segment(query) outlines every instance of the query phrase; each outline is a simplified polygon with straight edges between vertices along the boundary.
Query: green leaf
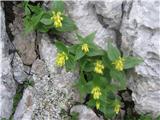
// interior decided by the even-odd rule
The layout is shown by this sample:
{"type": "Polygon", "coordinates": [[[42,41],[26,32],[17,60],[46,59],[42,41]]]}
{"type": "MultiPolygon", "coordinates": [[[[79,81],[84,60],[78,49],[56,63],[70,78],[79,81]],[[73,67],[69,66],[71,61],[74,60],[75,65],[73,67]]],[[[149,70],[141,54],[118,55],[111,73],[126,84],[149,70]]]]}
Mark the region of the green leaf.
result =
{"type": "Polygon", "coordinates": [[[43,32],[44,33],[48,32],[49,29],[48,29],[46,25],[45,25],[40,22],[41,23],[38,23],[35,29],[39,32],[43,32]]]}
{"type": "Polygon", "coordinates": [[[105,111],[104,112],[106,118],[110,118],[111,119],[116,115],[114,111],[114,108],[110,106],[107,106],[105,111]]]}
{"type": "Polygon", "coordinates": [[[54,23],[53,22],[51,19],[47,18],[43,18],[39,21],[42,23],[46,25],[50,25],[54,23]]]}
{"type": "Polygon", "coordinates": [[[124,72],[117,71],[112,69],[110,72],[111,77],[115,80],[117,80],[120,85],[120,87],[119,85],[120,89],[124,89],[126,86],[126,78],[124,72]]]}
{"type": "Polygon", "coordinates": [[[93,74],[94,77],[92,81],[93,81],[94,86],[99,86],[101,88],[105,88],[107,83],[107,82],[105,78],[106,77],[99,76],[101,75],[93,74]]]}
{"type": "Polygon", "coordinates": [[[26,5],[25,7],[25,15],[30,15],[31,13],[28,7],[26,5]]]}
{"type": "Polygon", "coordinates": [[[83,38],[84,39],[81,35],[80,36],[77,32],[76,35],[79,41],[83,42],[83,38]]]}
{"type": "Polygon", "coordinates": [[[76,52],[76,50],[78,46],[78,44],[73,45],[69,46],[68,50],[69,48],[69,52],[71,52],[73,54],[77,53],[76,52]]]}
{"type": "Polygon", "coordinates": [[[33,26],[36,27],[36,26],[40,21],[41,18],[43,14],[43,12],[40,13],[40,14],[32,16],[31,19],[33,26]]]}
{"type": "Polygon", "coordinates": [[[24,29],[25,33],[28,33],[34,30],[34,28],[31,21],[30,22],[29,16],[26,16],[24,20],[24,29]]]}
{"type": "Polygon", "coordinates": [[[112,63],[109,59],[107,53],[106,53],[102,56],[102,60],[104,64],[107,68],[112,69],[112,63]]]}
{"type": "Polygon", "coordinates": [[[96,104],[96,101],[94,99],[90,99],[87,103],[88,106],[92,108],[94,108],[96,104]]]}
{"type": "Polygon", "coordinates": [[[96,32],[93,32],[84,38],[84,42],[91,43],[93,43],[93,40],[95,37],[96,32]]]}
{"type": "Polygon", "coordinates": [[[76,82],[76,86],[74,87],[78,88],[78,89],[80,93],[81,101],[83,101],[85,96],[86,96],[87,92],[86,83],[84,76],[84,75],[81,71],[80,75],[80,79],[76,82]]]}
{"type": "Polygon", "coordinates": [[[30,4],[28,4],[28,6],[34,14],[38,14],[37,15],[41,13],[42,12],[44,12],[43,8],[40,6],[39,5],[35,6],[34,6],[30,4]]]}
{"type": "Polygon", "coordinates": [[[121,56],[119,50],[115,47],[113,46],[111,42],[108,42],[108,51],[107,51],[109,59],[112,61],[113,61],[117,59],[118,59],[119,56],[121,56]]]}
{"type": "Polygon", "coordinates": [[[64,52],[68,54],[68,50],[64,43],[63,43],[60,41],[56,41],[55,44],[57,48],[60,52],[64,52]]]}
{"type": "Polygon", "coordinates": [[[64,12],[64,2],[61,0],[54,0],[53,3],[53,9],[55,12],[59,12],[58,11],[62,13],[64,12]]]}
{"type": "Polygon", "coordinates": [[[84,63],[82,68],[81,68],[83,71],[90,72],[94,70],[94,64],[90,61],[86,61],[85,59],[85,63],[84,63]]]}
{"type": "Polygon", "coordinates": [[[76,53],[75,60],[79,60],[81,58],[85,55],[83,51],[81,50],[81,46],[78,46],[76,50],[76,53]]]}
{"type": "Polygon", "coordinates": [[[73,21],[69,18],[65,16],[63,16],[62,27],[60,28],[56,28],[58,31],[63,32],[70,32],[76,30],[77,28],[74,22],[75,21],[73,21]]]}
{"type": "Polygon", "coordinates": [[[76,64],[76,62],[74,60],[74,56],[72,55],[68,55],[69,59],[67,60],[65,65],[67,70],[72,70],[70,71],[75,70],[76,64]]]}
{"type": "Polygon", "coordinates": [[[125,60],[124,64],[125,62],[124,66],[124,69],[127,69],[132,68],[139,64],[143,62],[143,60],[139,58],[135,57],[134,57],[129,56],[124,58],[125,60]]]}
{"type": "Polygon", "coordinates": [[[104,54],[103,50],[97,49],[89,48],[89,53],[88,51],[87,56],[93,57],[94,56],[100,56],[104,54]]]}

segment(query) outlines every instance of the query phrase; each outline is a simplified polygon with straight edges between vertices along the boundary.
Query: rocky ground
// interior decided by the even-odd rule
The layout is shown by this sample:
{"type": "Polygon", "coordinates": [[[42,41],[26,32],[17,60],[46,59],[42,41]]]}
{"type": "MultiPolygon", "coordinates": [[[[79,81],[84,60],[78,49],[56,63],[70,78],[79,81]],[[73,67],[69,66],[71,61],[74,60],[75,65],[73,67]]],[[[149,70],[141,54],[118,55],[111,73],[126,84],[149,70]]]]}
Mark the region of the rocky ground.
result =
{"type": "MultiPolygon", "coordinates": [[[[23,20],[24,12],[22,8],[18,7],[19,2],[1,2],[0,10],[1,20],[1,38],[0,43],[1,47],[0,51],[1,58],[0,67],[1,65],[0,94],[0,119],[4,118],[8,119],[12,117],[15,120],[67,120],[71,119],[71,112],[79,112],[79,120],[103,120],[102,116],[97,114],[97,112],[86,107],[85,104],[80,104],[78,91],[72,86],[78,76],[77,72],[72,73],[55,67],[56,48],[53,43],[55,38],[53,35],[33,32],[25,36],[23,30],[23,20]]],[[[86,35],[97,30],[96,37],[94,41],[96,44],[105,49],[107,44],[107,40],[111,38],[116,45],[117,45],[123,54],[137,56],[144,58],[144,63],[129,71],[128,76],[128,87],[125,91],[120,91],[119,94],[121,96],[123,105],[120,113],[117,117],[117,120],[125,120],[127,115],[131,115],[138,116],[138,114],[151,113],[153,117],[160,115],[160,71],[160,46],[160,10],[159,12],[160,4],[160,0],[140,1],[132,1],[120,0],[116,1],[112,0],[106,1],[93,1],[84,0],[80,1],[65,1],[66,9],[69,15],[76,23],[78,27],[78,32],[84,35],[86,35]]],[[[69,43],[75,43],[76,41],[74,33],[66,33],[62,35],[61,39],[69,43]]],[[[50,2],[45,1],[42,5],[49,6],[50,2]]]]}

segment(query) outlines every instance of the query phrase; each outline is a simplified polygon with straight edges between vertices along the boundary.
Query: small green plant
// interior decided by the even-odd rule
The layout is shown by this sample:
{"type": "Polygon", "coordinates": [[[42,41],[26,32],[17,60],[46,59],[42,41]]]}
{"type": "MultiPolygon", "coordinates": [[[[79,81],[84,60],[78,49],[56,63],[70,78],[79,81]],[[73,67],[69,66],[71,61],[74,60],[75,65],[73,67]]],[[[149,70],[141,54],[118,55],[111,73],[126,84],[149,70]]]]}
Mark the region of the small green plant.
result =
{"type": "Polygon", "coordinates": [[[63,67],[64,65],[67,70],[79,70],[79,79],[75,85],[78,89],[80,93],[82,101],[86,96],[86,95],[90,95],[90,99],[87,103],[88,107],[95,108],[103,113],[106,118],[113,118],[119,113],[121,106],[119,96],[117,95],[117,91],[121,90],[126,88],[126,79],[125,74],[126,70],[132,68],[137,65],[141,63],[143,60],[139,58],[131,56],[122,56],[117,48],[113,46],[111,42],[109,40],[107,50],[104,50],[94,44],[93,40],[95,36],[95,32],[94,32],[85,37],[83,37],[77,34],[77,38],[79,39],[79,44],[68,46],[61,42],[57,41],[55,44],[58,50],[58,52],[56,60],[56,65],[59,67],[63,67]]]}
{"type": "Polygon", "coordinates": [[[45,32],[52,31],[53,33],[57,33],[57,34],[61,32],[69,32],[77,29],[77,28],[73,21],[68,17],[66,15],[64,11],[64,2],[60,0],[59,1],[55,0],[54,2],[53,0],[52,8],[50,10],[46,10],[48,9],[43,7],[39,4],[37,5],[28,4],[30,3],[28,1],[24,1],[23,5],[24,5],[25,12],[24,21],[25,32],[27,33],[33,31],[33,30],[37,30],[39,32],[45,32]]]}
{"type": "MultiPolygon", "coordinates": [[[[141,63],[143,60],[139,58],[131,56],[125,56],[121,55],[120,51],[109,41],[108,46],[106,50],[101,49],[101,48],[94,44],[93,40],[95,36],[95,32],[85,37],[77,34],[77,39],[78,37],[79,42],[78,44],[70,45],[66,45],[62,42],[56,41],[55,45],[56,45],[58,51],[57,55],[56,62],[57,67],[65,67],[67,71],[75,71],[75,70],[79,71],[79,77],[75,85],[78,89],[80,93],[82,103],[86,96],[89,96],[89,99],[86,104],[90,107],[99,111],[103,114],[105,118],[110,119],[114,118],[121,110],[121,104],[119,96],[117,94],[118,91],[126,88],[126,70],[132,68],[141,63]]],[[[46,9],[40,5],[32,5],[28,2],[24,2],[25,13],[24,20],[25,32],[27,33],[36,30],[40,32],[52,32],[58,34],[62,32],[66,32],[76,30],[77,28],[73,21],[66,16],[64,10],[64,5],[63,1],[53,1],[53,6],[51,10],[46,9]]],[[[73,114],[72,118],[77,119],[73,114]]]]}

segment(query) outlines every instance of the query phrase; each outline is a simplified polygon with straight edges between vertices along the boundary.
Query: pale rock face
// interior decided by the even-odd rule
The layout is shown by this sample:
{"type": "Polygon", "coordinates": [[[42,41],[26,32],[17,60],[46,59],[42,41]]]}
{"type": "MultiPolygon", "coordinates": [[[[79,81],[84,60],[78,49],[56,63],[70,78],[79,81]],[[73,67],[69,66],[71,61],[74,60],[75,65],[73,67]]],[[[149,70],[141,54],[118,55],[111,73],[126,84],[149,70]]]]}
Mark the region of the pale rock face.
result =
{"type": "Polygon", "coordinates": [[[74,103],[74,102],[79,100],[78,92],[74,89],[72,85],[74,84],[74,82],[77,78],[76,74],[71,73],[69,72],[65,72],[64,70],[60,73],[62,74],[51,75],[50,77],[46,76],[42,77],[43,78],[38,78],[38,76],[33,76],[34,81],[35,79],[35,84],[34,89],[35,87],[34,96],[34,102],[36,107],[35,108],[33,112],[33,119],[38,120],[42,119],[61,120],[68,117],[67,112],[66,112],[65,116],[64,113],[61,111],[67,111],[74,103]],[[62,112],[62,116],[61,114],[62,112]]]}
{"type": "Polygon", "coordinates": [[[13,69],[13,75],[15,79],[18,83],[23,83],[23,81],[25,81],[27,77],[27,75],[24,71],[24,68],[23,63],[21,59],[17,53],[15,53],[15,56],[14,56],[12,65],[13,69]]]}
{"type": "Polygon", "coordinates": [[[10,24],[10,28],[12,32],[13,36],[14,34],[14,39],[13,43],[16,48],[16,49],[22,60],[25,65],[31,65],[33,63],[37,56],[35,50],[35,40],[36,36],[35,32],[27,34],[24,34],[24,30],[22,18],[23,18],[23,10],[18,10],[21,8],[14,7],[14,12],[16,15],[15,19],[13,23],[14,24],[10,24]]]}
{"type": "Polygon", "coordinates": [[[33,88],[30,86],[24,90],[23,96],[18,105],[15,112],[14,116],[14,120],[31,120],[31,116],[33,111],[34,106],[33,103],[33,88]]]}
{"type": "Polygon", "coordinates": [[[0,15],[1,23],[0,21],[1,34],[0,38],[1,50],[2,50],[0,55],[0,66],[1,70],[0,77],[0,119],[3,118],[4,118],[8,119],[10,116],[12,111],[13,97],[16,91],[16,84],[13,78],[12,70],[11,65],[11,61],[13,58],[13,54],[10,54],[9,56],[9,51],[11,44],[9,40],[8,36],[6,32],[5,20],[5,16],[2,8],[0,4],[0,15]]]}
{"type": "Polygon", "coordinates": [[[55,44],[54,46],[49,39],[49,38],[45,33],[42,37],[41,42],[40,40],[39,46],[40,58],[45,61],[46,64],[49,72],[51,73],[55,73],[57,72],[57,68],[55,66],[56,53],[57,55],[56,50],[55,44]]]}
{"type": "MultiPolygon", "coordinates": [[[[94,42],[98,45],[103,48],[106,48],[107,44],[107,40],[110,39],[115,40],[115,32],[113,30],[109,29],[105,29],[98,19],[94,5],[94,2],[86,0],[84,1],[66,1],[67,8],[68,12],[71,17],[75,22],[78,28],[78,32],[84,36],[85,36],[91,33],[96,31],[96,36],[94,40],[94,42]]],[[[74,34],[66,34],[66,38],[69,42],[73,42],[76,40],[71,38],[73,38],[74,34]]]]}
{"type": "Polygon", "coordinates": [[[118,30],[120,28],[122,16],[122,6],[123,0],[117,0],[119,1],[113,0],[106,0],[108,1],[103,1],[95,2],[96,13],[99,15],[101,15],[102,19],[101,21],[104,27],[107,28],[114,29],[112,30],[116,29],[118,30]]]}
{"type": "Polygon", "coordinates": [[[45,64],[42,60],[38,59],[35,61],[34,62],[32,65],[31,72],[33,74],[39,75],[37,76],[42,77],[45,75],[50,74],[48,72],[45,64]]]}
{"type": "Polygon", "coordinates": [[[97,116],[93,111],[93,110],[89,108],[84,105],[77,105],[72,107],[70,112],[72,113],[73,112],[78,113],[78,120],[104,120],[101,118],[97,117],[97,116]]]}
{"type": "Polygon", "coordinates": [[[32,78],[34,81],[34,85],[32,90],[31,90],[27,88],[24,93],[23,97],[18,106],[15,114],[14,117],[15,120],[20,120],[21,117],[24,120],[27,116],[27,120],[33,120],[31,119],[38,120],[42,120],[40,119],[49,120],[59,120],[68,119],[68,117],[67,112],[64,115],[63,111],[67,111],[76,101],[79,101],[79,97],[78,90],[77,92],[73,86],[77,77],[78,77],[76,73],[67,72],[63,69],[59,69],[57,73],[57,69],[54,64],[55,60],[54,61],[57,52],[55,48],[47,35],[43,35],[41,39],[40,46],[40,56],[43,60],[37,59],[33,64],[31,70],[32,78]],[[32,102],[31,106],[27,107],[26,104],[28,97],[29,95],[30,97],[32,102]]]}
{"type": "Polygon", "coordinates": [[[126,2],[125,7],[125,13],[122,21],[123,21],[121,29],[122,39],[122,45],[121,47],[124,54],[127,55],[129,54],[134,56],[138,56],[144,59],[144,62],[135,68],[135,74],[131,73],[131,76],[128,83],[129,87],[132,91],[133,92],[132,97],[135,103],[135,107],[138,112],[143,113],[152,113],[154,117],[155,116],[160,115],[160,82],[159,78],[160,78],[160,41],[159,42],[160,34],[160,24],[159,22],[160,18],[158,17],[160,14],[159,8],[160,6],[160,2],[156,0],[152,0],[154,1],[140,1],[126,2]]]}

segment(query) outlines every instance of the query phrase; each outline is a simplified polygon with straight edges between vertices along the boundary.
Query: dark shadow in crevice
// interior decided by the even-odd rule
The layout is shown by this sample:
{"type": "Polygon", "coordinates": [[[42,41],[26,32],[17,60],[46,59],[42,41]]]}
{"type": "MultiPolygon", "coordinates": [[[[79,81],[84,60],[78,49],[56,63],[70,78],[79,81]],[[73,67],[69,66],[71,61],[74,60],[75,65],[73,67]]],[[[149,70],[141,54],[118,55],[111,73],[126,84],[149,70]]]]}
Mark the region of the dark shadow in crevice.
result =
{"type": "Polygon", "coordinates": [[[14,5],[12,1],[4,1],[3,4],[4,2],[4,7],[5,17],[6,31],[9,37],[10,41],[13,41],[14,40],[14,36],[13,36],[11,31],[9,27],[9,25],[11,22],[12,24],[15,18],[15,14],[13,12],[13,7],[14,5]]]}

